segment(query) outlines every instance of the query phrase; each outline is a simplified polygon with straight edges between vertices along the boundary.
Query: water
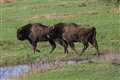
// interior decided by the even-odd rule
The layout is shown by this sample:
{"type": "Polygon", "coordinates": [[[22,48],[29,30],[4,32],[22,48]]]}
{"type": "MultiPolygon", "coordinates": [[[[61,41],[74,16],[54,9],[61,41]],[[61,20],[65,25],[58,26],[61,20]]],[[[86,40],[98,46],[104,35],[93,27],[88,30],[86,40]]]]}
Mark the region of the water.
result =
{"type": "Polygon", "coordinates": [[[0,67],[0,80],[7,80],[9,77],[16,76],[23,73],[23,72],[27,72],[30,68],[30,66],[26,65],[18,65],[14,66],[10,66],[4,67],[0,67]]]}

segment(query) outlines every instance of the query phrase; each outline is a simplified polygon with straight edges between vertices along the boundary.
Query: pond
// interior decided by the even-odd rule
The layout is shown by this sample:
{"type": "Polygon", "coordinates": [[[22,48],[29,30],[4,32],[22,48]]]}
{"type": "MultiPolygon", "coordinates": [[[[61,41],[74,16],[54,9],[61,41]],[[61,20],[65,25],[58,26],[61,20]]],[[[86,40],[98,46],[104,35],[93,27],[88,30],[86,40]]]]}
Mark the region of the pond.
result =
{"type": "Polygon", "coordinates": [[[22,65],[10,66],[4,67],[0,67],[0,80],[6,80],[10,77],[19,75],[23,73],[23,72],[27,72],[30,68],[30,66],[23,64],[22,65]]]}

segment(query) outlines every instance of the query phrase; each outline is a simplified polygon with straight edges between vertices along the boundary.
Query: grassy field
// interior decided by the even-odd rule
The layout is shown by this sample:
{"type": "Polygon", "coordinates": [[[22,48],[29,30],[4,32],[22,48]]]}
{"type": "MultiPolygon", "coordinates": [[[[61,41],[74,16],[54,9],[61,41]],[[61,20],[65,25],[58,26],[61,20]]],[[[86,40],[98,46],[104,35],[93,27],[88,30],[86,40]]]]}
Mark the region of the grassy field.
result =
{"type": "MultiPolygon", "coordinates": [[[[0,66],[7,65],[11,65],[29,63],[36,61],[38,59],[44,59],[44,57],[49,56],[49,59],[52,60],[60,58],[64,56],[63,49],[61,46],[57,45],[57,47],[55,51],[51,54],[49,54],[50,48],[50,46],[48,42],[40,42],[38,46],[38,48],[42,52],[34,54],[33,53],[31,47],[31,45],[26,41],[22,42],[17,40],[16,37],[16,30],[23,25],[24,25],[30,22],[32,23],[36,22],[41,23],[48,25],[51,25],[60,22],[72,22],[84,24],[89,24],[95,26],[97,30],[97,38],[99,46],[101,53],[105,51],[114,51],[118,53],[119,53],[120,43],[120,15],[120,10],[118,10],[118,6],[112,3],[106,3],[101,0],[50,0],[14,0],[12,1],[13,2],[0,4],[1,15],[0,26],[0,66]]],[[[86,63],[87,64],[66,65],[63,70],[59,69],[55,70],[46,72],[46,73],[35,74],[31,77],[29,77],[20,80],[71,80],[75,79],[76,80],[101,80],[101,78],[104,80],[119,80],[120,78],[118,74],[120,74],[119,70],[120,70],[119,66],[115,66],[111,64],[107,64],[103,63],[102,64],[86,63]]],[[[82,55],[86,55],[95,54],[95,49],[91,47],[82,55]]],[[[80,44],[76,44],[76,47],[79,52],[82,47],[82,45],[80,44]]],[[[70,54],[70,56],[75,55],[71,50],[71,53],[66,56],[67,58],[70,54]]]]}
{"type": "Polygon", "coordinates": [[[21,79],[15,79],[18,80],[119,80],[120,78],[120,65],[118,66],[113,65],[105,63],[97,64],[99,63],[87,63],[85,64],[68,65],[65,65],[63,68],[49,71],[44,73],[40,73],[34,74],[32,76],[20,78],[21,79]]]}

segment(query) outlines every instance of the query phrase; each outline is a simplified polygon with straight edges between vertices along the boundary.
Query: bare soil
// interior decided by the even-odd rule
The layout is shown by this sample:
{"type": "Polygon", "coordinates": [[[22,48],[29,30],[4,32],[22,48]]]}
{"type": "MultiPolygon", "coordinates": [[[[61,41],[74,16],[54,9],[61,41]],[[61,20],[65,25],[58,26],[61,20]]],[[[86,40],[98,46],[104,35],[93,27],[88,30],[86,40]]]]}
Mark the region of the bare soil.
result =
{"type": "Polygon", "coordinates": [[[58,13],[60,14],[56,13],[49,14],[41,15],[34,15],[32,18],[32,19],[41,18],[51,19],[63,17],[72,17],[84,15],[97,15],[99,13],[97,12],[92,12],[90,13],[58,13]]]}
{"type": "Polygon", "coordinates": [[[0,0],[0,3],[9,3],[15,1],[13,0],[0,0]]]}
{"type": "Polygon", "coordinates": [[[120,13],[120,7],[116,8],[114,8],[111,10],[115,13],[120,13]]]}

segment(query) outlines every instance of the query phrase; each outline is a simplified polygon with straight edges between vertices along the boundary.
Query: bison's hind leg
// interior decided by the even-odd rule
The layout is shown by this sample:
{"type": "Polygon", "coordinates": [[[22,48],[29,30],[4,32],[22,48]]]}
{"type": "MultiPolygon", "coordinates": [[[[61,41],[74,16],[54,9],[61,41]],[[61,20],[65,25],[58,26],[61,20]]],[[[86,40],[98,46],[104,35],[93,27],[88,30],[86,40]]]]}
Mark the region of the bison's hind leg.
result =
{"type": "Polygon", "coordinates": [[[69,42],[69,44],[72,50],[78,55],[78,53],[76,49],[75,50],[75,46],[73,42],[69,42]]]}
{"type": "Polygon", "coordinates": [[[48,53],[51,53],[55,50],[56,46],[55,42],[53,40],[49,40],[50,45],[51,43],[52,48],[50,52],[48,53]]]}
{"type": "Polygon", "coordinates": [[[97,52],[98,57],[100,55],[99,51],[98,44],[96,39],[92,40],[94,41],[90,41],[91,45],[94,47],[96,47],[94,48],[98,51],[97,52]]]}
{"type": "Polygon", "coordinates": [[[87,41],[85,42],[83,42],[84,48],[82,50],[80,55],[82,55],[88,47],[89,45],[87,41]]]}
{"type": "Polygon", "coordinates": [[[68,55],[68,43],[64,40],[58,40],[57,42],[62,46],[64,47],[64,53],[67,53],[68,55]]]}

